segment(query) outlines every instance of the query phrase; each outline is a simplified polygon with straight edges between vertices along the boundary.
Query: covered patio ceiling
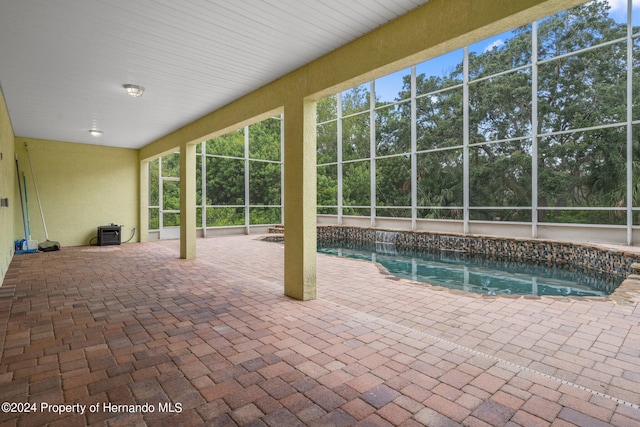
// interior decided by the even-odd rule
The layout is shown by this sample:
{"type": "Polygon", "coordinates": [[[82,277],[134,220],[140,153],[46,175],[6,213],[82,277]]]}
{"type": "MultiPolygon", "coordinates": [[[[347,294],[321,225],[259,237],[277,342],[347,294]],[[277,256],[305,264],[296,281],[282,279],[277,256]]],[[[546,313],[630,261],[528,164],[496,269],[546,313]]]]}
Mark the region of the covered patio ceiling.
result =
{"type": "Polygon", "coordinates": [[[0,6],[0,85],[5,98],[15,136],[131,148],[140,148],[212,111],[353,40],[429,1],[425,0],[351,0],[248,0],[231,2],[222,0],[188,0],[177,2],[170,0],[31,0],[4,0],[0,6]],[[123,84],[136,84],[146,88],[143,96],[135,99],[126,95],[123,84]],[[104,134],[97,139],[88,133],[93,128],[104,134]]]}

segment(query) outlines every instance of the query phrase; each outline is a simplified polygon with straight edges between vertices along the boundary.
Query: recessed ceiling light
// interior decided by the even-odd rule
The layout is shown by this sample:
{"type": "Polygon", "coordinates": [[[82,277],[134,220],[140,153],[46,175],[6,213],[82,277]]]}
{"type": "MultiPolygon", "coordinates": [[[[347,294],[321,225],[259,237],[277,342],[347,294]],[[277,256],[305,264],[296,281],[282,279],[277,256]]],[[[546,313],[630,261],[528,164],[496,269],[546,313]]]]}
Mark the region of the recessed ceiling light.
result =
{"type": "Polygon", "coordinates": [[[93,137],[99,137],[103,135],[103,131],[101,131],[96,129],[92,129],[88,131],[93,137]]]}
{"type": "Polygon", "coordinates": [[[144,91],[144,87],[137,85],[130,84],[126,84],[122,86],[126,89],[128,95],[132,97],[141,97],[144,91]]]}

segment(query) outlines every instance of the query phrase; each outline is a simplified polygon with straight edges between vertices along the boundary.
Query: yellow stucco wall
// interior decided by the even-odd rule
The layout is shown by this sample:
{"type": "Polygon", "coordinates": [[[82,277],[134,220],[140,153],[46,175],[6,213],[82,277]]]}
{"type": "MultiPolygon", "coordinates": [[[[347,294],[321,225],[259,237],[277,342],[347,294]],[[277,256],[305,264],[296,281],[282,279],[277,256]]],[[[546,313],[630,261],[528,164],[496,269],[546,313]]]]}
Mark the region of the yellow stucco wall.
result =
{"type": "Polygon", "coordinates": [[[14,215],[18,191],[13,187],[16,187],[16,175],[14,152],[14,137],[4,97],[0,90],[0,198],[9,198],[9,208],[0,207],[0,285],[5,275],[13,253],[12,249],[14,240],[14,215]]]}
{"type": "MultiPolygon", "coordinates": [[[[45,237],[25,148],[27,142],[50,240],[60,242],[62,246],[73,246],[88,245],[91,239],[97,235],[97,227],[113,223],[123,226],[122,233],[122,241],[130,237],[133,226],[139,231],[138,218],[139,200],[139,166],[137,150],[16,137],[16,151],[18,155],[21,171],[26,172],[30,220],[33,240],[45,241],[45,237]]],[[[14,225],[16,237],[22,233],[22,219],[19,211],[16,212],[14,225]]],[[[138,231],[132,241],[138,241],[138,231]]]]}

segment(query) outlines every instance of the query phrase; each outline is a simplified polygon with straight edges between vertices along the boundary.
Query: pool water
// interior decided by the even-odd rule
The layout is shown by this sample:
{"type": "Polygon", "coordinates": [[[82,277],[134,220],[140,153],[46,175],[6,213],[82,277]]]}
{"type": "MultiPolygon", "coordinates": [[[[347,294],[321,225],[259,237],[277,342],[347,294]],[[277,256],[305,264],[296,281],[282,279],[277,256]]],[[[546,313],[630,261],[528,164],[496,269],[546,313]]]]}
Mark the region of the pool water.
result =
{"type": "Polygon", "coordinates": [[[424,252],[417,253],[397,250],[392,246],[378,243],[376,247],[351,247],[319,246],[317,252],[378,262],[394,275],[403,278],[473,293],[496,295],[506,294],[552,296],[605,296],[611,294],[625,278],[594,272],[587,272],[568,267],[529,263],[498,258],[490,259],[477,257],[464,253],[452,251],[424,252]]]}

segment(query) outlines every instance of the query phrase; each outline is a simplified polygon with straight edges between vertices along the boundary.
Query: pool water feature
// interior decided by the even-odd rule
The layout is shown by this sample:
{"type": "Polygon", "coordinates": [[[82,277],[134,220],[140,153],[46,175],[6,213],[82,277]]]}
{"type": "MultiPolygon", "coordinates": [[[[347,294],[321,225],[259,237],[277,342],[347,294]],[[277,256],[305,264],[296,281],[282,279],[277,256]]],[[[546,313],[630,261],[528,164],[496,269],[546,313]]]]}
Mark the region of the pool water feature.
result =
{"type": "Polygon", "coordinates": [[[591,271],[585,271],[569,266],[557,266],[544,262],[528,262],[497,257],[476,256],[459,249],[444,249],[428,251],[416,251],[397,249],[389,240],[378,240],[381,236],[377,234],[375,244],[319,244],[318,251],[322,253],[376,262],[382,265],[392,274],[405,279],[472,293],[495,295],[581,296],[586,297],[600,297],[610,295],[623,281],[624,277],[591,271]]]}

